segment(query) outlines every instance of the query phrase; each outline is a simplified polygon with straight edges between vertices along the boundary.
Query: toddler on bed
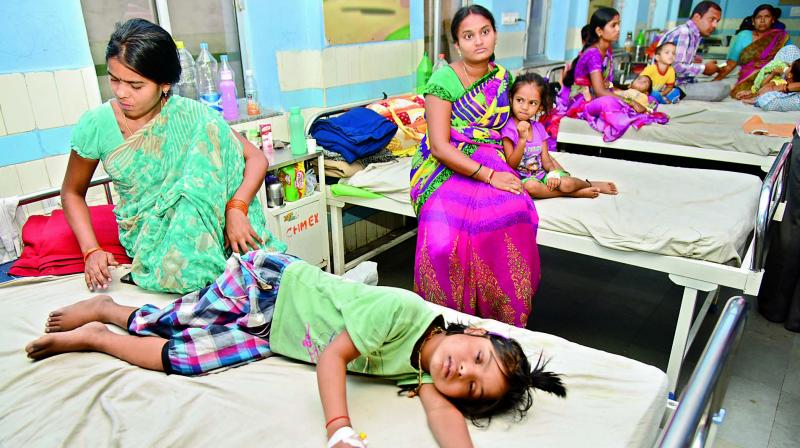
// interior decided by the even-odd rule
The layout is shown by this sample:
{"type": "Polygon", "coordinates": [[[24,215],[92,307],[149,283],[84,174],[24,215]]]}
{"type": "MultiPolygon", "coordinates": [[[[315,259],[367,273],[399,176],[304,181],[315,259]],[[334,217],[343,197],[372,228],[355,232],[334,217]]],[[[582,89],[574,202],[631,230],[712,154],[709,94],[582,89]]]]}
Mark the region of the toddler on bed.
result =
{"type": "Polygon", "coordinates": [[[543,126],[535,118],[540,112],[548,114],[552,105],[551,97],[544,80],[539,74],[527,73],[517,77],[509,91],[511,106],[511,116],[501,132],[503,139],[503,147],[507,163],[521,175],[524,188],[533,198],[540,199],[562,196],[596,198],[600,193],[617,194],[617,188],[613,182],[603,181],[591,181],[572,177],[549,153],[546,142],[547,134],[543,126]]]}
{"type": "Polygon", "coordinates": [[[639,75],[629,86],[628,90],[620,91],[617,94],[625,103],[629,105],[638,113],[652,112],[655,105],[650,103],[649,95],[652,93],[653,83],[652,79],[648,76],[644,75],[639,75]]]}
{"type": "Polygon", "coordinates": [[[65,352],[80,351],[101,351],[142,368],[184,375],[194,375],[263,358],[273,353],[316,364],[320,398],[325,417],[329,447],[365,446],[364,436],[353,431],[347,408],[345,370],[389,378],[414,395],[418,395],[427,414],[430,429],[440,445],[472,446],[464,415],[475,421],[508,411],[522,416],[532,405],[531,387],[563,397],[567,393],[558,375],[545,371],[541,355],[533,369],[517,341],[480,329],[446,322],[417,295],[403,289],[369,286],[334,276],[289,255],[254,251],[240,256],[236,253],[227,262],[225,273],[210,286],[185,296],[160,309],[148,304],[139,309],[118,304],[108,296],[97,296],[49,313],[44,335],[26,346],[28,357],[39,359],[65,352]],[[130,335],[120,335],[107,330],[105,322],[127,329],[130,335]]]}

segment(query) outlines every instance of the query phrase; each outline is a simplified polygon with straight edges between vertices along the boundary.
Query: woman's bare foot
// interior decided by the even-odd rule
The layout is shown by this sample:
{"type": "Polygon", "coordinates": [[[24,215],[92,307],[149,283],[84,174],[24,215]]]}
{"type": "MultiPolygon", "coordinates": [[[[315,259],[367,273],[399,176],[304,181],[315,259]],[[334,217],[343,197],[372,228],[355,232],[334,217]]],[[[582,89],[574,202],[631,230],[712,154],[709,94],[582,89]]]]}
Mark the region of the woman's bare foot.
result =
{"type": "Polygon", "coordinates": [[[600,193],[615,195],[619,193],[616,186],[613,182],[605,181],[589,181],[593,188],[594,187],[598,189],[600,193]]]}
{"type": "Polygon", "coordinates": [[[53,334],[47,334],[33,341],[27,345],[25,349],[29,358],[37,360],[62,353],[88,350],[95,346],[94,340],[104,337],[105,333],[111,333],[104,324],[97,322],[90,322],[73,330],[61,332],[53,334]]]}
{"type": "Polygon", "coordinates": [[[597,198],[600,193],[599,189],[595,187],[586,187],[581,189],[580,189],[569,194],[569,196],[579,198],[597,198]]]}
{"type": "Polygon", "coordinates": [[[90,322],[97,321],[103,322],[107,307],[114,304],[113,299],[107,295],[98,295],[93,297],[56,310],[49,314],[45,328],[45,332],[49,333],[67,331],[75,329],[90,322]]]}

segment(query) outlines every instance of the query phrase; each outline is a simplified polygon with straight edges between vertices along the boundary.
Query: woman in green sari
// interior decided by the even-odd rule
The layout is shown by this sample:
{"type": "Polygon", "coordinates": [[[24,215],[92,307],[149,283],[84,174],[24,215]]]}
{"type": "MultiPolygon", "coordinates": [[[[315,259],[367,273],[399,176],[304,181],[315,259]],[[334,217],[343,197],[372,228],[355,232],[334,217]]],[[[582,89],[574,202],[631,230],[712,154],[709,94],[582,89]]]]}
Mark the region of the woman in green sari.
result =
{"type": "Polygon", "coordinates": [[[226,258],[231,251],[240,253],[259,248],[283,252],[285,245],[269,235],[259,201],[253,200],[266,174],[267,162],[262,153],[229,127],[219,113],[193,100],[170,95],[170,86],[179,80],[181,70],[174,41],[165,30],[143,19],[132,19],[117,27],[105,51],[114,99],[84,114],[73,131],[70,159],[61,192],[64,212],[84,254],[86,283],[90,290],[106,288],[111,279],[109,267],[117,264],[113,256],[98,245],[90,220],[85,194],[98,162],[102,161],[120,198],[115,208],[121,242],[132,259],[132,279],[138,286],[150,290],[183,293],[199,289],[209,284],[224,270],[226,258]]]}

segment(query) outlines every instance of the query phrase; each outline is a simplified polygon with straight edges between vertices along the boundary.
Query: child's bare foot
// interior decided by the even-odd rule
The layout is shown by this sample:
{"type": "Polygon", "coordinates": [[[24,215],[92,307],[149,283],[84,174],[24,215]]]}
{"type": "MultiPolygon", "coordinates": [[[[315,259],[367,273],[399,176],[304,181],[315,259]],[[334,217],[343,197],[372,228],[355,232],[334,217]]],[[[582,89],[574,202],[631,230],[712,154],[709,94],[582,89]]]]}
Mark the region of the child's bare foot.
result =
{"type": "Polygon", "coordinates": [[[571,197],[582,198],[596,198],[600,195],[600,190],[595,187],[587,187],[580,189],[569,194],[571,197]]]}
{"type": "Polygon", "coordinates": [[[613,182],[603,181],[589,181],[593,188],[594,187],[598,189],[600,193],[615,195],[619,193],[616,186],[613,182]]]}
{"type": "Polygon", "coordinates": [[[105,307],[114,303],[112,298],[107,295],[98,295],[93,297],[56,310],[50,313],[47,320],[45,331],[47,333],[66,331],[72,330],[90,322],[97,321],[103,321],[105,307]]]}
{"type": "Polygon", "coordinates": [[[93,347],[93,341],[97,338],[103,338],[104,334],[109,332],[105,325],[99,322],[91,322],[70,331],[66,331],[54,334],[47,334],[33,341],[27,345],[25,349],[29,358],[37,360],[62,353],[87,350],[93,347]]]}

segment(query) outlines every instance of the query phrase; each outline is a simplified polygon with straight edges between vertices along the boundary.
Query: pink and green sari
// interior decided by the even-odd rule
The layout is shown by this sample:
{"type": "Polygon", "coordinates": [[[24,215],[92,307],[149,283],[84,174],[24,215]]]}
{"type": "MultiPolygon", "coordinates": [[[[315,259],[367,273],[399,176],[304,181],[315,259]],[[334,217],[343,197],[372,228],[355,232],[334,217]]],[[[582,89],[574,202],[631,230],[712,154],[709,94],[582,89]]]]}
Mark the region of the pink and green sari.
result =
{"type": "MultiPolygon", "coordinates": [[[[532,308],[532,300],[540,280],[540,266],[536,238],[538,219],[532,199],[525,193],[518,195],[496,189],[490,185],[452,171],[433,157],[425,136],[421,142],[412,162],[411,181],[411,197],[419,222],[414,278],[416,292],[429,301],[477,316],[495,319],[521,327],[525,326],[532,308]]],[[[426,87],[425,93],[452,102],[450,142],[455,148],[479,163],[498,172],[516,173],[507,165],[502,151],[500,131],[510,116],[508,91],[510,80],[507,72],[502,66],[493,66],[489,73],[465,90],[454,71],[449,67],[436,71],[426,87]]]]}
{"type": "Polygon", "coordinates": [[[740,69],[738,80],[731,92],[731,97],[735,98],[738,93],[742,91],[750,91],[761,68],[773,60],[778,51],[787,44],[790,38],[787,32],[781,29],[771,29],[763,34],[759,39],[753,42],[742,50],[739,57],[738,62],[740,69]]]}

